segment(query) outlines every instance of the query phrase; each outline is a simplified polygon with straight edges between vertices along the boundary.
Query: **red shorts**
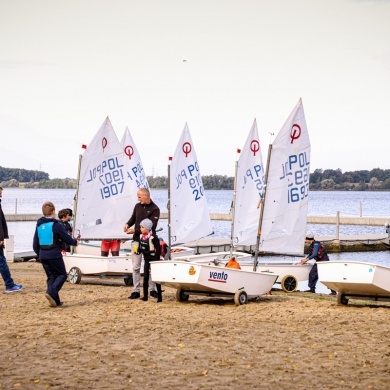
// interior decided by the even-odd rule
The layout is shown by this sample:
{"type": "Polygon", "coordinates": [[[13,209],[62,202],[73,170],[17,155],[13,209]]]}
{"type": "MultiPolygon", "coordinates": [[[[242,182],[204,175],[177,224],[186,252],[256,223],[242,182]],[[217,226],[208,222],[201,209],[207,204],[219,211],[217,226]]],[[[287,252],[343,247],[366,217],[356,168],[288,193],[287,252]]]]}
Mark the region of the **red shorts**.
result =
{"type": "Polygon", "coordinates": [[[103,240],[101,243],[101,251],[105,252],[109,252],[111,248],[111,252],[119,252],[120,248],[120,240],[103,240]]]}

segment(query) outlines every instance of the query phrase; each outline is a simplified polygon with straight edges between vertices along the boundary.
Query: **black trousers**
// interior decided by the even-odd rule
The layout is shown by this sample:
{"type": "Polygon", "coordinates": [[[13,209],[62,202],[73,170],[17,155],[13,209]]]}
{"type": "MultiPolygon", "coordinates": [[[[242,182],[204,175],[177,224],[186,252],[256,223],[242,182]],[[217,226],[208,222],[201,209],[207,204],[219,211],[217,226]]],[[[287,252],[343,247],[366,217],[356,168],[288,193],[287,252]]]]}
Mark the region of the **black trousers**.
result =
{"type": "MultiPolygon", "coordinates": [[[[146,297],[148,296],[148,292],[150,273],[150,262],[153,261],[157,261],[159,260],[145,258],[148,256],[144,256],[144,271],[143,287],[144,297],[146,297]]],[[[156,283],[156,287],[158,296],[161,297],[162,292],[161,285],[161,284],[156,283]]]]}
{"type": "Polygon", "coordinates": [[[58,306],[59,306],[61,302],[59,296],[59,292],[61,289],[67,278],[66,268],[62,257],[58,259],[42,260],[41,258],[41,263],[47,276],[47,292],[55,301],[58,306]]]}

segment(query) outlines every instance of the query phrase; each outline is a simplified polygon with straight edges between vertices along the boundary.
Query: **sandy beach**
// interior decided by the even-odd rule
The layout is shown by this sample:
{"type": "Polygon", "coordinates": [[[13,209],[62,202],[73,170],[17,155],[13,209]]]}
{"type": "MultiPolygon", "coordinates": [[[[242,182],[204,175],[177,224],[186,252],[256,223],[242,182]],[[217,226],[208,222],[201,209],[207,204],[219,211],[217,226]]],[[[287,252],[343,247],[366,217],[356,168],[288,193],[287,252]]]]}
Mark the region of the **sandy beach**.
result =
{"type": "Polygon", "coordinates": [[[299,388],[308,389],[390,389],[390,335],[389,331],[390,303],[380,303],[351,301],[348,306],[337,306],[335,297],[319,294],[274,292],[246,305],[236,307],[232,300],[191,296],[188,302],[180,303],[175,300],[175,290],[164,288],[163,302],[157,304],[154,298],[147,302],[127,299],[133,288],[125,286],[122,279],[83,279],[80,285],[65,284],[60,295],[65,304],[60,308],[50,308],[45,297],[45,275],[39,262],[10,263],[12,275],[15,281],[24,285],[23,291],[11,294],[0,293],[0,352],[0,389],[246,389],[250,388],[269,389],[299,388]]]}

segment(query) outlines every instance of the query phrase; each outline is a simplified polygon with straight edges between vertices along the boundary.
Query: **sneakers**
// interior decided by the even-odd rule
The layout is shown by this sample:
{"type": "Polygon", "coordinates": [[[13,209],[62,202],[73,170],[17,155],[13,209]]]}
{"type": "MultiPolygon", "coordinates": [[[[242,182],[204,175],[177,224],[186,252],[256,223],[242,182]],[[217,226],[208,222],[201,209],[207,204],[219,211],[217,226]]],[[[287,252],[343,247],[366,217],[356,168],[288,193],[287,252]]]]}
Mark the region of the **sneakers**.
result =
{"type": "Polygon", "coordinates": [[[332,292],[328,295],[333,295],[333,296],[337,295],[337,292],[333,290],[330,291],[332,292]]]}
{"type": "Polygon", "coordinates": [[[136,291],[135,291],[127,298],[130,299],[136,299],[140,298],[140,293],[136,291]]]}
{"type": "Polygon", "coordinates": [[[52,307],[57,307],[57,304],[53,298],[47,293],[46,292],[45,296],[49,302],[49,305],[52,307]]]}
{"type": "Polygon", "coordinates": [[[150,296],[154,298],[158,298],[158,294],[155,290],[151,290],[153,291],[150,291],[150,296]]]}
{"type": "Polygon", "coordinates": [[[7,288],[5,292],[7,293],[11,293],[16,292],[22,290],[23,286],[20,284],[15,284],[13,287],[9,288],[7,288]]]}

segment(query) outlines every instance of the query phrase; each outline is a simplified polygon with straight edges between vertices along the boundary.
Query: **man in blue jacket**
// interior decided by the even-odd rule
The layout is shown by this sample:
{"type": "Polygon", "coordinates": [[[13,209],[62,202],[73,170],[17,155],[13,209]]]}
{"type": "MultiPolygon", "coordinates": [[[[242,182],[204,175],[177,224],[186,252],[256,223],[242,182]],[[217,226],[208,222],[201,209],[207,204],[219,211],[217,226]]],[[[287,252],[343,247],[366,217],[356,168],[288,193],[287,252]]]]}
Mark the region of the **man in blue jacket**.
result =
{"type": "Polygon", "coordinates": [[[73,246],[77,246],[78,241],[70,236],[62,223],[55,219],[55,207],[52,202],[45,202],[42,207],[43,217],[38,219],[33,241],[33,249],[39,258],[47,276],[47,291],[45,296],[48,300],[51,307],[63,306],[59,296],[59,292],[67,278],[66,270],[62,255],[61,248],[63,243],[73,246]]]}

